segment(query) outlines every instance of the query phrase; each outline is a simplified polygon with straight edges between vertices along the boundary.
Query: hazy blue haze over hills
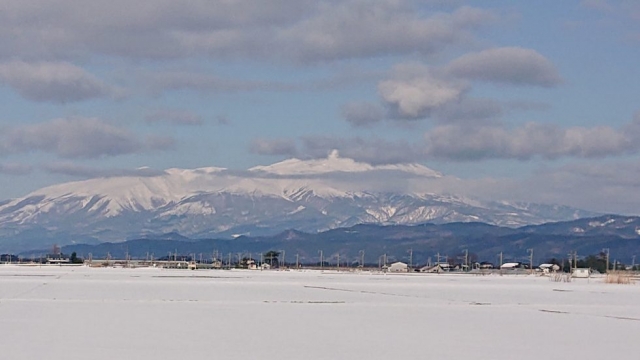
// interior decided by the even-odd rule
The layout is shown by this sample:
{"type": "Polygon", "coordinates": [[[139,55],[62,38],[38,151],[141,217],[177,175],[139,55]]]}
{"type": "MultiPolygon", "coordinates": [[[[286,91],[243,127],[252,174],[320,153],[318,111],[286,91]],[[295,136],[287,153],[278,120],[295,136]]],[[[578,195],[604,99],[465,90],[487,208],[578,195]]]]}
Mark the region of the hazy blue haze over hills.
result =
{"type": "MultiPolygon", "coordinates": [[[[323,251],[324,259],[335,264],[338,253],[345,263],[358,262],[361,249],[366,253],[366,262],[375,264],[380,256],[387,254],[390,261],[398,260],[408,262],[410,248],[413,253],[414,264],[426,263],[430,258],[434,262],[437,254],[457,259],[468,250],[473,259],[497,263],[499,253],[503,253],[504,262],[517,261],[528,263],[528,249],[534,249],[535,262],[540,263],[552,258],[562,259],[575,250],[579,256],[598,254],[606,248],[610,251],[612,258],[629,264],[640,248],[640,217],[606,215],[601,217],[515,228],[503,227],[480,223],[461,223],[381,226],[377,225],[357,225],[352,227],[335,229],[313,234],[290,230],[271,236],[254,237],[242,236],[235,239],[214,239],[188,240],[177,234],[167,234],[162,237],[153,237],[117,243],[104,243],[96,245],[69,245],[62,248],[65,253],[75,252],[86,257],[90,253],[96,258],[105,257],[108,253],[112,256],[122,258],[127,254],[135,258],[144,258],[152,254],[157,258],[177,253],[181,255],[202,254],[206,260],[211,257],[214,251],[226,257],[230,252],[235,260],[239,254],[256,258],[269,250],[285,251],[287,262],[293,262],[297,253],[301,262],[310,263],[319,262],[319,250],[323,251]]],[[[23,256],[40,256],[47,249],[31,252],[24,252],[23,256]]]]}

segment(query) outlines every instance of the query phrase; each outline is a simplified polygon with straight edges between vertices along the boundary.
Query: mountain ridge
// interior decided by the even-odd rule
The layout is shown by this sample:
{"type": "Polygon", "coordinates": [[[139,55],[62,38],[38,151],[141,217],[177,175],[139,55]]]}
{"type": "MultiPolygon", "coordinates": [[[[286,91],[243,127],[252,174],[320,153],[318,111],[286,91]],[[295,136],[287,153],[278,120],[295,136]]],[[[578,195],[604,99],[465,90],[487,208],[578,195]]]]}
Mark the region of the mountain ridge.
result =
{"type": "Polygon", "coordinates": [[[598,214],[566,206],[488,201],[469,197],[436,192],[433,181],[450,181],[447,177],[420,164],[372,165],[342,158],[334,151],[326,159],[306,160],[292,159],[267,166],[255,167],[245,171],[231,171],[223,168],[173,169],[141,176],[132,175],[90,179],[55,185],[36,190],[24,197],[0,203],[0,245],[9,250],[31,248],[54,242],[62,245],[76,243],[94,243],[132,239],[151,234],[176,233],[195,239],[216,237],[231,238],[240,234],[271,235],[287,229],[295,229],[307,232],[317,232],[364,223],[384,225],[457,222],[480,222],[511,227],[587,217],[598,214]]]}

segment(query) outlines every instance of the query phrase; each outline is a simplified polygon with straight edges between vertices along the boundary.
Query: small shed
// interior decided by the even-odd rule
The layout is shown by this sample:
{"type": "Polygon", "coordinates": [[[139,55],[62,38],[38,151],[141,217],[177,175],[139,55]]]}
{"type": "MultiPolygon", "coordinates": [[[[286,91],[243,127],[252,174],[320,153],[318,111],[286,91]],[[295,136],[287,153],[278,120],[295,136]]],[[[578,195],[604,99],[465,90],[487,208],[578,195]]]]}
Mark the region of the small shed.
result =
{"type": "Polygon", "coordinates": [[[572,271],[572,275],[570,275],[574,278],[589,278],[591,272],[589,268],[574,268],[572,271]]]}
{"type": "Polygon", "coordinates": [[[388,268],[388,272],[408,272],[408,266],[406,263],[400,262],[394,262],[396,263],[392,263],[388,268]]]}

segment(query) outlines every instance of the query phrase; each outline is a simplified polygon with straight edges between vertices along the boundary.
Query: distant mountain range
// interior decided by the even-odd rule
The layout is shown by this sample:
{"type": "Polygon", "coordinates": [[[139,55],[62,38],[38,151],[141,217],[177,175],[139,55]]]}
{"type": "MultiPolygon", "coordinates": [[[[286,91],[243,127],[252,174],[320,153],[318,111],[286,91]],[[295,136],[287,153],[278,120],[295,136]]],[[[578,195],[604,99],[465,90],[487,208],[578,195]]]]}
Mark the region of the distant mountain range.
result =
{"type": "MultiPolygon", "coordinates": [[[[358,225],[347,228],[340,228],[312,234],[290,230],[271,236],[253,237],[243,236],[233,239],[188,239],[176,234],[167,234],[160,238],[139,239],[115,243],[104,243],[96,245],[69,245],[62,248],[63,252],[68,254],[74,251],[85,257],[92,253],[94,258],[103,258],[108,254],[117,258],[124,258],[126,253],[135,258],[144,258],[152,254],[157,258],[176,253],[181,255],[202,254],[205,259],[211,258],[214,252],[226,259],[229,253],[233,258],[249,256],[259,259],[261,253],[271,250],[284,251],[286,261],[295,263],[296,253],[302,263],[319,262],[320,249],[326,261],[335,264],[339,256],[344,265],[359,261],[362,250],[365,254],[365,262],[374,264],[386,253],[389,261],[398,260],[408,262],[411,251],[413,264],[422,264],[430,260],[435,262],[439,254],[442,260],[447,258],[460,259],[467,250],[472,260],[498,262],[498,254],[502,253],[504,262],[517,261],[528,263],[528,249],[534,249],[534,262],[539,263],[551,258],[564,259],[571,252],[577,252],[578,256],[597,254],[609,248],[612,263],[615,259],[630,264],[635,254],[640,254],[640,217],[606,215],[599,217],[516,228],[503,227],[480,223],[461,223],[381,226],[377,225],[358,225]]],[[[31,252],[24,252],[23,256],[41,256],[47,249],[31,252]]]]}
{"type": "Polygon", "coordinates": [[[308,233],[314,233],[361,224],[388,225],[411,225],[427,223],[478,222],[509,227],[515,227],[595,216],[599,214],[565,206],[485,201],[467,197],[438,193],[437,185],[448,178],[420,164],[383,165],[375,166],[340,157],[334,152],[327,159],[311,160],[291,159],[268,166],[259,166],[243,171],[234,171],[221,168],[170,169],[158,174],[141,171],[145,175],[98,178],[56,185],[38,190],[22,198],[0,202],[0,251],[19,251],[42,248],[55,243],[62,245],[83,243],[94,244],[141,238],[156,238],[165,234],[174,233],[193,239],[218,238],[234,238],[242,235],[267,236],[291,229],[308,233]]]}

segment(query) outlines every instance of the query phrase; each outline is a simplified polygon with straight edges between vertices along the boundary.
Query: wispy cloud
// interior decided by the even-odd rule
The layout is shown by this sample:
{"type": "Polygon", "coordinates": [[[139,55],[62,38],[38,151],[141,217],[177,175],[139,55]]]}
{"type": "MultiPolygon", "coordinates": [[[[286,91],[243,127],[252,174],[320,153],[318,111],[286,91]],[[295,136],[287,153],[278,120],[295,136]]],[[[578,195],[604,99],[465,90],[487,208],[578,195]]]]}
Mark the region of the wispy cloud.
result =
{"type": "Polygon", "coordinates": [[[26,164],[14,163],[0,163],[0,174],[11,175],[26,175],[31,174],[33,170],[32,166],[26,164]]]}
{"type": "Polygon", "coordinates": [[[58,102],[62,103],[79,101],[103,97],[115,96],[118,91],[83,69],[72,64],[64,62],[44,62],[30,63],[19,61],[0,63],[0,82],[9,86],[25,98],[33,101],[44,102],[58,102]]]}
{"type": "Polygon", "coordinates": [[[138,1],[134,4],[123,0],[116,0],[96,6],[80,4],[71,0],[61,0],[54,3],[43,0],[8,0],[0,14],[0,40],[4,45],[0,50],[0,57],[43,58],[66,60],[93,55],[117,56],[132,59],[172,59],[192,56],[262,58],[290,61],[315,62],[364,57],[414,53],[433,54],[453,45],[473,38],[472,30],[496,21],[499,17],[491,11],[463,6],[451,12],[421,12],[417,3],[412,1],[381,0],[311,1],[264,0],[258,3],[245,0],[234,1],[216,0],[195,3],[184,0],[138,1]]]}
{"type": "Polygon", "coordinates": [[[505,47],[484,50],[479,52],[466,54],[454,60],[445,68],[446,72],[456,77],[465,79],[517,85],[530,85],[548,87],[556,86],[562,81],[555,66],[546,58],[534,50],[515,47],[505,47]]]}
{"type": "Polygon", "coordinates": [[[48,173],[65,175],[70,176],[84,178],[116,177],[125,176],[150,177],[167,174],[163,171],[157,170],[146,167],[143,167],[135,169],[109,169],[85,166],[69,162],[54,162],[42,166],[43,170],[48,173]]]}
{"type": "Polygon", "coordinates": [[[24,153],[38,151],[52,153],[64,158],[95,158],[135,153],[147,150],[165,147],[171,142],[171,138],[162,138],[162,142],[150,136],[146,141],[141,139],[127,129],[111,125],[97,118],[87,118],[76,117],[72,118],[60,118],[37,124],[10,128],[6,129],[0,136],[2,143],[0,147],[0,154],[24,153]]]}
{"type": "Polygon", "coordinates": [[[526,160],[536,157],[551,159],[563,157],[595,158],[616,155],[635,153],[640,149],[636,135],[604,126],[590,128],[584,127],[563,128],[556,125],[533,123],[529,123],[521,127],[509,128],[502,126],[468,126],[450,125],[437,127],[426,134],[426,153],[432,158],[468,161],[486,159],[513,159],[526,160]]]}

